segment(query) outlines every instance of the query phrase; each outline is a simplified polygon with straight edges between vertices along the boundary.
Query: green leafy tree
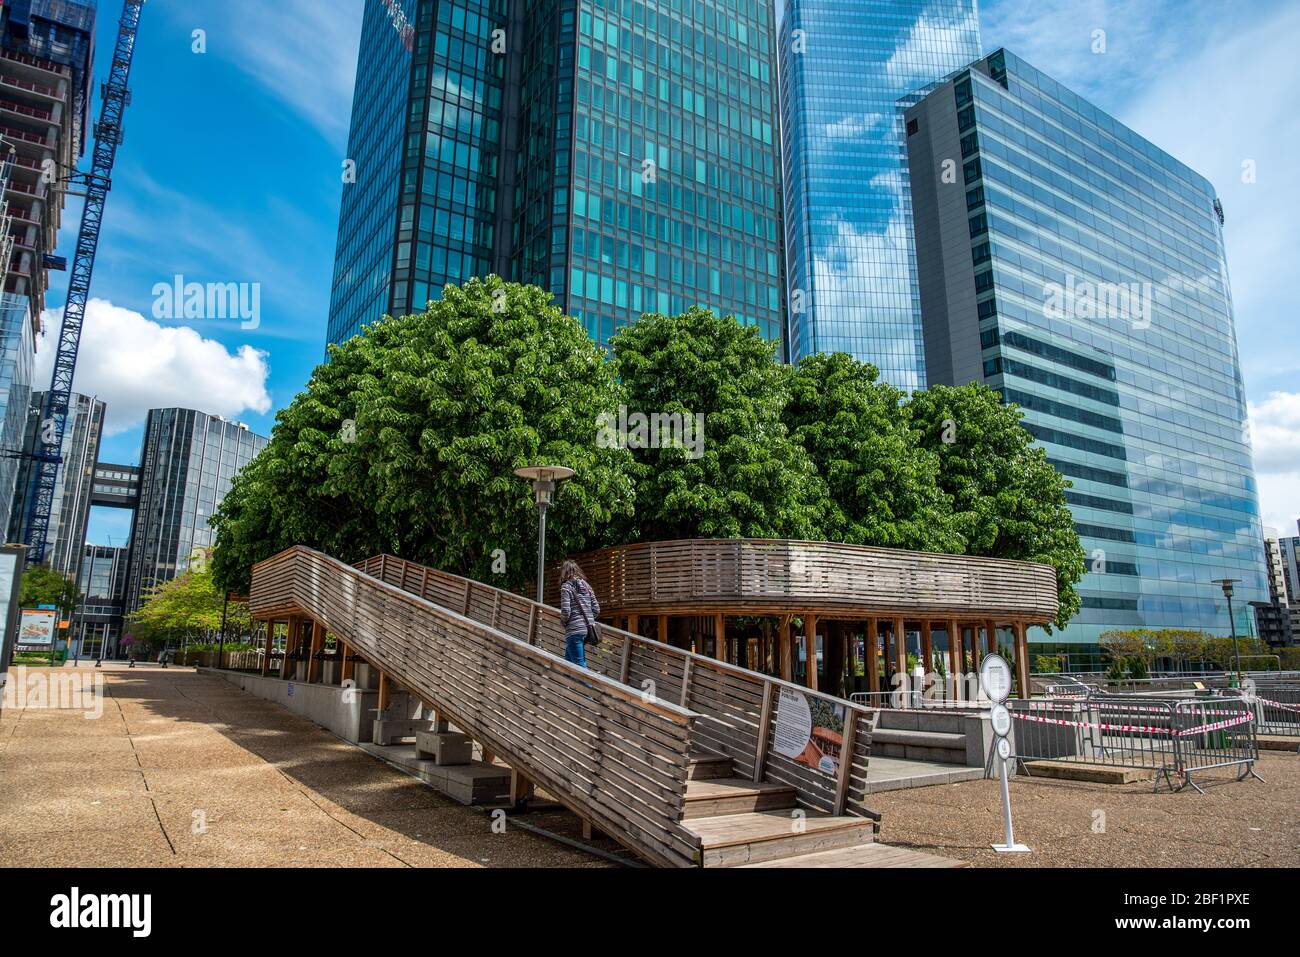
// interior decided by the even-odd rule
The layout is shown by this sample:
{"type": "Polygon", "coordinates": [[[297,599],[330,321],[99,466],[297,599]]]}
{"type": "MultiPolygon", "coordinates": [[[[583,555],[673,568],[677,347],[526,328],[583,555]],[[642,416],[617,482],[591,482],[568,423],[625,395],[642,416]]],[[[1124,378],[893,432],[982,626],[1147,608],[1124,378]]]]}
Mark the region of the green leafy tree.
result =
{"type": "Polygon", "coordinates": [[[1031,436],[1021,425],[1022,414],[1016,406],[1003,404],[998,393],[980,383],[957,387],[937,386],[913,394],[906,407],[921,446],[939,455],[939,485],[953,500],[955,526],[965,539],[967,554],[998,558],[1043,562],[1056,568],[1060,606],[1055,624],[1063,628],[1082,606],[1075,586],[1084,573],[1084,556],[1064,494],[1070,484],[1050,464],[1043,449],[1033,445],[1031,436]]]}
{"type": "Polygon", "coordinates": [[[788,372],[789,399],[782,416],[792,435],[808,452],[829,490],[831,500],[823,526],[826,538],[847,543],[960,554],[966,546],[953,521],[951,500],[939,486],[939,455],[921,446],[902,406],[906,393],[879,380],[879,370],[842,352],[808,356],[788,372]]]}
{"type": "Polygon", "coordinates": [[[27,566],[24,571],[20,587],[20,601],[23,608],[35,608],[42,604],[55,606],[65,617],[72,614],[80,602],[82,597],[75,582],[44,565],[27,566]]]}
{"type": "Polygon", "coordinates": [[[828,502],[826,489],[805,449],[789,435],[780,417],[787,397],[784,373],[774,360],[776,344],[761,337],[757,328],[742,326],[732,317],[721,318],[697,306],[678,316],[649,315],[615,335],[611,342],[615,369],[625,391],[628,415],[705,417],[698,448],[655,441],[659,448],[634,448],[637,508],[624,540],[662,540],[699,537],[781,537],[798,539],[821,538],[823,518],[828,502]]]}
{"type": "Polygon", "coordinates": [[[237,477],[212,522],[217,531],[214,565],[219,583],[239,590],[247,586],[251,564],[294,544],[308,544],[349,562],[383,551],[506,587],[522,588],[532,575],[537,518],[531,487],[511,473],[515,467],[545,463],[573,467],[577,476],[562,486],[553,508],[547,547],[556,555],[610,543],[611,522],[631,513],[633,493],[628,452],[596,443],[599,416],[616,411],[619,390],[601,352],[574,319],[563,314],[542,289],[489,278],[446,287],[442,298],[422,314],[381,320],[344,344],[330,347],[329,361],[316,369],[305,391],[280,413],[268,447],[237,477]],[[505,573],[493,574],[496,549],[504,551],[505,573]]]}
{"type": "Polygon", "coordinates": [[[227,635],[236,640],[251,630],[251,621],[246,603],[226,602],[226,593],[217,586],[211,567],[199,562],[199,567],[146,590],[144,603],[128,617],[129,632],[137,641],[152,645],[181,640],[215,640],[220,634],[224,612],[227,635]]]}

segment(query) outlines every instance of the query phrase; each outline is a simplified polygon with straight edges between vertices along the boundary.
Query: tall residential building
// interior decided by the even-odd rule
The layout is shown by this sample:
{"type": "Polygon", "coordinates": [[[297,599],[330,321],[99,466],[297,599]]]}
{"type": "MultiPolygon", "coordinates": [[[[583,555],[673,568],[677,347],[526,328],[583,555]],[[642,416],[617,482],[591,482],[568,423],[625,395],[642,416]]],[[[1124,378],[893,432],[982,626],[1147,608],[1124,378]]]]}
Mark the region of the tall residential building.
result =
{"type": "Polygon", "coordinates": [[[338,242],[327,340],[341,343],[381,316],[419,310],[447,284],[490,273],[544,287],[601,343],[645,312],[675,313],[697,304],[731,315],[777,339],[782,329],[779,185],[773,9],[765,0],[669,0],[617,3],[593,0],[506,3],[502,0],[376,0],[365,7],[338,242]]]}
{"type": "Polygon", "coordinates": [[[1300,537],[1293,536],[1289,537],[1279,537],[1278,542],[1279,558],[1281,563],[1283,578],[1289,600],[1292,604],[1300,606],[1300,537]]]}
{"type": "MultiPolygon", "coordinates": [[[[77,581],[91,509],[95,469],[102,437],[106,405],[95,398],[74,393],[70,399],[67,423],[60,452],[61,460],[52,503],[46,557],[50,567],[72,580],[77,581]]],[[[21,460],[14,495],[8,535],[11,541],[21,541],[31,498],[31,485],[35,480],[35,460],[30,457],[36,450],[46,392],[33,392],[30,400],[23,450],[26,457],[21,460]]]]}
{"type": "MultiPolygon", "coordinates": [[[[67,268],[55,254],[65,195],[49,179],[74,167],[85,151],[90,116],[94,44],[95,6],[78,0],[12,0],[0,3],[0,162],[5,170],[0,198],[0,310],[0,448],[12,452],[21,448],[31,395],[35,340],[40,331],[50,268],[67,268]]],[[[10,508],[18,475],[18,458],[0,457],[0,529],[10,528],[10,508]]]]}
{"type": "Polygon", "coordinates": [[[906,112],[926,361],[931,383],[986,382],[1025,411],[1024,424],[1072,486],[1067,495],[1089,563],[1080,587],[1083,611],[1052,643],[1093,645],[1108,628],[1191,627],[1227,634],[1227,612],[1215,578],[1237,578],[1237,633],[1249,634],[1250,601],[1267,599],[1259,511],[1223,240],[1223,213],[1211,183],[1091,104],[1008,52],[1000,50],[959,72],[906,112]]]}
{"type": "Polygon", "coordinates": [[[1266,526],[1263,530],[1263,546],[1268,596],[1268,600],[1252,602],[1258,636],[1271,645],[1290,645],[1294,643],[1293,634],[1290,595],[1287,585],[1287,579],[1278,530],[1266,526]]]}
{"type": "Polygon", "coordinates": [[[174,578],[188,570],[192,556],[211,546],[215,532],[207,523],[230,486],[233,476],[266,446],[268,439],[251,432],[245,425],[189,409],[150,409],[146,422],[139,477],[139,498],[133,522],[124,596],[124,610],[127,614],[139,607],[148,588],[174,578]]]}
{"type": "Polygon", "coordinates": [[[789,357],[793,362],[813,353],[843,351],[879,367],[885,380],[907,390],[926,386],[921,316],[914,260],[909,179],[902,110],[927,88],[981,55],[977,0],[788,0],[780,34],[780,96],[782,121],[789,357]]]}

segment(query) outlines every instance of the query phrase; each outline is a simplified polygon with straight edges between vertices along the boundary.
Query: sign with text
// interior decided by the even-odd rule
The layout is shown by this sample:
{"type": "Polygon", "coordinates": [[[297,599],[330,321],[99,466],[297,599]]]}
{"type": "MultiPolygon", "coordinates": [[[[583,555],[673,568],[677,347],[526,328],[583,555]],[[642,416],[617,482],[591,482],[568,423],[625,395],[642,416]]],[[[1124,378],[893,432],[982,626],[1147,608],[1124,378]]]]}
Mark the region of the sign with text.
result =
{"type": "Polygon", "coordinates": [[[838,774],[844,732],[845,708],[825,699],[810,697],[791,688],[781,687],[778,704],[773,748],[776,752],[808,767],[830,775],[838,774]]]}
{"type": "Polygon", "coordinates": [[[17,640],[17,650],[22,651],[30,651],[53,650],[58,617],[56,611],[44,609],[24,609],[21,614],[21,618],[17,640]]]}

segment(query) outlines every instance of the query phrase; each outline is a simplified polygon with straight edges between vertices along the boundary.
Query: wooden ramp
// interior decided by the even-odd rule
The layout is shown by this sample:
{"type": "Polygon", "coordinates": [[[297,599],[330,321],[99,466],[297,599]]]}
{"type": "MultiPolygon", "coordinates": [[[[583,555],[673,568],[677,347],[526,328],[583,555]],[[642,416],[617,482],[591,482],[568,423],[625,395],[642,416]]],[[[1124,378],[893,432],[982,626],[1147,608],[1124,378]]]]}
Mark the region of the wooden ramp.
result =
{"type": "Polygon", "coordinates": [[[300,545],[260,563],[253,570],[249,609],[258,622],[288,621],[291,635],[307,626],[313,648],[322,646],[326,631],[402,687],[588,823],[651,863],[660,866],[727,866],[869,846],[881,815],[864,804],[873,719],[870,709],[618,629],[606,628],[601,646],[588,649],[588,671],[563,659],[564,634],[556,609],[483,584],[384,555],[353,567],[300,545]],[[783,687],[823,702],[843,718],[839,771],[823,774],[774,751],[776,700],[783,687]]]}

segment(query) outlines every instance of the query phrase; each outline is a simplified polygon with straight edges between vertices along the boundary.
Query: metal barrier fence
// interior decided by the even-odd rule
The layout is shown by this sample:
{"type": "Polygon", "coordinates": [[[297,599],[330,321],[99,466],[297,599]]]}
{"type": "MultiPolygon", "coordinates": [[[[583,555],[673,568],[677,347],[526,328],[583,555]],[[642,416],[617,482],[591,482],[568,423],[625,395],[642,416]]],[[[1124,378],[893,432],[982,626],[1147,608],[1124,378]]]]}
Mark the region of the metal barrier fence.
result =
{"type": "Polygon", "coordinates": [[[1014,720],[1015,755],[1024,773],[1031,773],[1023,766],[1026,761],[1052,761],[1149,771],[1153,774],[1153,790],[1158,790],[1162,780],[1174,791],[1189,785],[1198,790],[1191,773],[1225,766],[1241,766],[1240,779],[1251,773],[1259,754],[1253,727],[1253,714],[1239,698],[1209,697],[1194,700],[1093,694],[1082,697],[1065,697],[1007,701],[1014,720]]]}
{"type": "Polygon", "coordinates": [[[1248,692],[1245,699],[1254,710],[1256,731],[1260,734],[1273,735],[1300,735],[1300,685],[1288,684],[1256,683],[1252,694],[1248,692]]]}

